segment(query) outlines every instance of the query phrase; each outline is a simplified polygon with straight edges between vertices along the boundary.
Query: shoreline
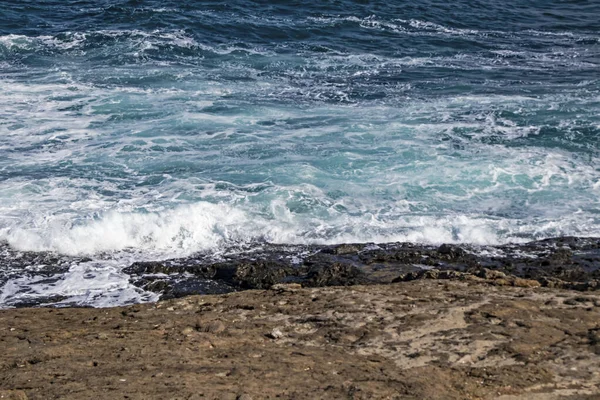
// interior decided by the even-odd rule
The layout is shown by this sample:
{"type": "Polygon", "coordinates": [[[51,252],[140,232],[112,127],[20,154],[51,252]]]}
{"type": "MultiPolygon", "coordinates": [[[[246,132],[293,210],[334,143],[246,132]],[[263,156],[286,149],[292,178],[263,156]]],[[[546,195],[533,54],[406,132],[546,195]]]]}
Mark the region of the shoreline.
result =
{"type": "Polygon", "coordinates": [[[244,291],[219,295],[191,296],[159,302],[112,308],[29,308],[0,310],[0,340],[5,350],[0,366],[0,399],[156,398],[195,399],[328,398],[477,399],[594,399],[600,391],[600,369],[597,364],[600,351],[600,293],[547,288],[503,286],[483,278],[471,279],[425,279],[381,285],[305,288],[297,284],[278,284],[269,289],[244,291]]]}
{"type": "MultiPolygon", "coordinates": [[[[279,283],[295,283],[307,287],[344,286],[382,284],[423,279],[487,280],[497,285],[522,286],[537,286],[585,291],[600,289],[600,238],[572,237],[557,237],[527,243],[490,246],[448,244],[434,245],[411,243],[348,243],[333,245],[285,245],[262,243],[222,254],[200,253],[191,256],[157,261],[131,261],[123,266],[111,269],[128,289],[138,292],[136,303],[154,299],[163,300],[194,295],[221,294],[252,289],[267,289],[279,283]]],[[[52,286],[68,275],[73,266],[82,276],[89,267],[88,281],[96,279],[96,261],[86,257],[64,256],[49,252],[20,252],[1,244],[3,252],[0,263],[4,264],[4,275],[0,275],[0,285],[13,278],[29,278],[34,286],[41,276],[41,282],[52,286]]],[[[95,306],[94,302],[81,304],[70,300],[68,294],[57,291],[50,295],[29,296],[29,286],[23,285],[24,296],[20,297],[18,290],[3,300],[6,307],[59,306],[95,306]]]]}

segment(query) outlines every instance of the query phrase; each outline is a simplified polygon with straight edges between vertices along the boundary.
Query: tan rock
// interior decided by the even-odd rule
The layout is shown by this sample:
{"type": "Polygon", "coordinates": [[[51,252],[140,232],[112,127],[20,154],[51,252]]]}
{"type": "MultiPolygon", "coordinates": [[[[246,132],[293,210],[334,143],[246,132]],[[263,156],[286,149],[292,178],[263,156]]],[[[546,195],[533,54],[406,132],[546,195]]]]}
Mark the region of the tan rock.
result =
{"type": "Polygon", "coordinates": [[[28,400],[28,398],[25,392],[21,390],[0,390],[0,399],[3,400],[28,400]]]}

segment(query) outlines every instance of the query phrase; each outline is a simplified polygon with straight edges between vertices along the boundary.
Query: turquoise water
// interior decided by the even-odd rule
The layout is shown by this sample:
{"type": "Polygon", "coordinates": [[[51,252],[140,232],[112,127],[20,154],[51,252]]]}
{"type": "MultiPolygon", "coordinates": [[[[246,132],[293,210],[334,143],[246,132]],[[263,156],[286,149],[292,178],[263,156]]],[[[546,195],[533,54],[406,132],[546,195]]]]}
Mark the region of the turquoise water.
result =
{"type": "MultiPolygon", "coordinates": [[[[0,4],[0,240],[16,251],[46,251],[90,257],[94,266],[73,266],[82,271],[94,270],[86,285],[77,280],[65,292],[87,293],[95,287],[102,293],[127,287],[120,269],[132,260],[181,256],[202,252],[220,253],[234,246],[266,243],[414,242],[496,244],[567,235],[600,236],[600,161],[600,4],[594,1],[422,2],[323,2],[317,5],[287,2],[79,1],[67,6],[58,1],[10,1],[0,4]]],[[[38,288],[30,276],[9,284],[38,288]]]]}

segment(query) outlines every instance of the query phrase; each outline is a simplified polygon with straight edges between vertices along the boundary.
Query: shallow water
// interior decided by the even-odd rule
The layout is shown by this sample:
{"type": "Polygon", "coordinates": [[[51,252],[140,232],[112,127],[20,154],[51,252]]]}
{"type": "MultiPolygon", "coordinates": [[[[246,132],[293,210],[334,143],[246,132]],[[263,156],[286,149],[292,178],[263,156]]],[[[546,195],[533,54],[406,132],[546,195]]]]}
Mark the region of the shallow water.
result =
{"type": "Polygon", "coordinates": [[[90,259],[62,272],[54,286],[4,272],[2,296],[27,290],[42,296],[76,296],[78,304],[107,305],[148,299],[130,286],[121,268],[136,260],[186,256],[200,252],[215,254],[264,242],[291,244],[408,241],[423,243],[503,244],[565,235],[599,236],[600,40],[600,4],[594,1],[422,2],[355,2],[347,0],[310,5],[297,2],[80,1],[67,6],[58,1],[10,1],[0,4],[0,239],[14,251],[50,251],[67,256],[85,256],[90,259]]]}

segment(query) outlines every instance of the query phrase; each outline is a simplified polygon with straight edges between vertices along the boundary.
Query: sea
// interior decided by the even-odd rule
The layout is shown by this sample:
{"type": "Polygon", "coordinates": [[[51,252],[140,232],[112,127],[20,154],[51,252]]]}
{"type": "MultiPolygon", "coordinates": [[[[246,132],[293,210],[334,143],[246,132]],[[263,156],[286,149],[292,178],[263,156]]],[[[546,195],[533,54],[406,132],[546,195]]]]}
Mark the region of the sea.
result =
{"type": "Polygon", "coordinates": [[[134,262],[206,254],[214,257],[266,244],[317,244],[401,242],[440,244],[500,245],[563,236],[600,237],[600,1],[596,0],[394,0],[256,1],[130,0],[0,0],[0,307],[10,307],[25,300],[46,304],[102,307],[155,300],[157,295],[133,286],[123,268],[134,262]],[[63,265],[58,273],[44,273],[51,263],[63,265]]]}

